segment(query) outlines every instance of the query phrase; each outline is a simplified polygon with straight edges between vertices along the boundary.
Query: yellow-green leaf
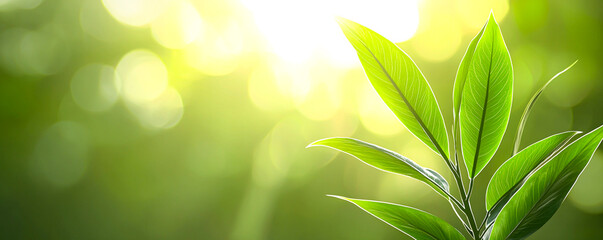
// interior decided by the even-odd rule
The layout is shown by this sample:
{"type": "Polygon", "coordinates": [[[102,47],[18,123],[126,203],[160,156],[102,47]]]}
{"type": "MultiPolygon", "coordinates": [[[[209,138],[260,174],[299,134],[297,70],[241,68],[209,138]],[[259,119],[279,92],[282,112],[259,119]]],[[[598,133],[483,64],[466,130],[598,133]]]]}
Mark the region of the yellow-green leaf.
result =
{"type": "Polygon", "coordinates": [[[550,156],[557,150],[564,146],[574,135],[579,132],[571,131],[569,132],[565,132],[548,137],[527,147],[523,150],[509,159],[502,165],[498,169],[492,177],[488,185],[486,193],[486,209],[490,210],[494,204],[498,202],[501,198],[504,195],[517,185],[550,156]]]}
{"type": "Polygon", "coordinates": [[[367,76],[374,88],[386,104],[406,127],[412,133],[433,150],[448,159],[448,138],[442,114],[431,88],[422,73],[410,57],[393,43],[377,33],[355,22],[342,18],[338,18],[339,25],[347,38],[356,50],[367,76]]]}
{"type": "Polygon", "coordinates": [[[353,199],[337,196],[332,196],[350,202],[377,218],[400,231],[415,239],[422,240],[463,240],[465,239],[459,231],[448,223],[437,217],[429,213],[410,207],[389,203],[374,201],[357,199],[353,199]]]}
{"type": "Polygon", "coordinates": [[[513,76],[511,60],[498,25],[492,14],[489,19],[477,44],[472,58],[470,62],[465,84],[462,90],[460,110],[460,133],[462,152],[470,177],[474,178],[485,167],[497,150],[507,127],[512,103],[512,88],[513,76]]]}
{"type": "Polygon", "coordinates": [[[575,183],[581,173],[587,165],[603,138],[603,125],[575,141],[563,149],[555,156],[531,175],[526,181],[522,188],[518,191],[505,206],[497,218],[489,234],[491,240],[514,239],[524,239],[533,233],[545,224],[554,214],[558,209],[575,183]]]}
{"type": "Polygon", "coordinates": [[[324,146],[332,148],[348,154],[358,159],[367,164],[383,171],[390,172],[411,177],[421,181],[427,184],[433,188],[444,197],[448,198],[446,193],[450,190],[446,179],[436,172],[430,169],[421,167],[411,160],[394,152],[378,146],[358,140],[350,138],[329,138],[317,141],[308,146],[324,146]]]}

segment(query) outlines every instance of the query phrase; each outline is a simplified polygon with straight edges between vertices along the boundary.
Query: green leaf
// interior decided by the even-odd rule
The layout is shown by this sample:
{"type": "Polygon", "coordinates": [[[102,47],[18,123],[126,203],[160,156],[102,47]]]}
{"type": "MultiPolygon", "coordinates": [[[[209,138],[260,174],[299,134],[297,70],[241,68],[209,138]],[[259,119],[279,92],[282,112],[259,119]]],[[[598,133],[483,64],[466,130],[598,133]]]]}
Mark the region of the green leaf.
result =
{"type": "Polygon", "coordinates": [[[510,191],[513,187],[517,185],[550,156],[557,150],[561,148],[578,132],[574,131],[565,132],[554,135],[535,143],[527,147],[523,150],[509,159],[502,165],[498,169],[489,182],[486,194],[486,209],[490,210],[495,203],[504,195],[510,191]]]}
{"type": "Polygon", "coordinates": [[[511,198],[523,185],[530,173],[540,166],[566,144],[576,134],[580,132],[566,132],[554,135],[540,141],[529,146],[503,164],[494,175],[489,183],[486,195],[486,207],[488,211],[486,217],[486,228],[491,227],[501,211],[511,198]]]}
{"type": "Polygon", "coordinates": [[[436,172],[430,169],[421,167],[411,160],[394,152],[375,145],[351,138],[329,138],[317,141],[308,146],[324,146],[332,148],[348,154],[356,158],[369,165],[381,170],[411,177],[421,181],[429,185],[446,198],[449,191],[449,186],[445,178],[436,172]]]}
{"type": "Polygon", "coordinates": [[[454,117],[457,118],[460,108],[462,94],[469,70],[470,64],[473,58],[477,44],[483,33],[486,26],[485,24],[478,34],[474,37],[470,43],[462,60],[457,71],[457,74],[455,79],[453,95],[454,117]]]}
{"type": "Polygon", "coordinates": [[[342,18],[338,18],[338,22],[345,35],[356,50],[367,76],[374,88],[386,104],[411,133],[416,136],[429,147],[437,153],[448,159],[448,138],[442,114],[431,88],[422,73],[410,57],[393,43],[375,32],[355,22],[342,18]]]}
{"type": "Polygon", "coordinates": [[[512,88],[513,76],[511,60],[503,39],[502,34],[492,14],[489,19],[477,44],[470,63],[461,99],[460,112],[460,136],[463,156],[471,178],[477,176],[490,160],[498,148],[506,129],[510,114],[512,98],[512,88]]]}
{"type": "Polygon", "coordinates": [[[429,213],[413,208],[396,204],[367,200],[353,199],[337,196],[331,196],[344,200],[349,201],[370,214],[400,231],[415,239],[426,240],[436,239],[441,240],[463,240],[465,239],[461,233],[451,225],[439,218],[429,213]]]}
{"type": "Polygon", "coordinates": [[[578,60],[576,60],[576,61],[566,68],[552,77],[549,81],[536,92],[529,101],[521,117],[519,126],[518,127],[514,145],[514,152],[512,153],[516,154],[519,151],[520,145],[521,140],[524,128],[530,113],[536,101],[545,89],[552,81],[575,65],[576,64],[578,60]]]}
{"type": "Polygon", "coordinates": [[[560,206],[575,183],[577,179],[588,163],[603,138],[603,126],[600,127],[583,136],[563,149],[555,156],[532,174],[526,181],[522,188],[514,195],[498,216],[492,228],[490,235],[490,239],[494,240],[503,239],[524,239],[536,231],[550,219],[560,206]]]}

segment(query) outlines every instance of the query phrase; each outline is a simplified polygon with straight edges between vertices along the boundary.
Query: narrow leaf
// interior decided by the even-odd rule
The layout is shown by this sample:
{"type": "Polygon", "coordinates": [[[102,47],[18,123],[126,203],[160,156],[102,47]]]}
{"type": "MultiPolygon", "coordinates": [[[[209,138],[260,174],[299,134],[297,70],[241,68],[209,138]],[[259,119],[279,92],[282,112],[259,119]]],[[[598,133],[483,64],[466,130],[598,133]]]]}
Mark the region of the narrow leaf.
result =
{"type": "Polygon", "coordinates": [[[356,158],[369,165],[381,170],[411,177],[421,181],[429,185],[446,198],[448,198],[444,192],[449,192],[449,186],[445,178],[436,172],[430,169],[421,167],[411,160],[394,152],[375,145],[351,138],[329,138],[317,141],[308,146],[324,146],[332,148],[348,154],[356,158]]]}
{"type": "Polygon", "coordinates": [[[512,98],[512,88],[513,76],[511,60],[498,25],[492,14],[491,15],[476,46],[474,54],[469,66],[466,81],[462,90],[460,113],[460,136],[463,156],[471,178],[475,177],[488,163],[498,148],[506,129],[510,114],[512,98]]]}
{"type": "Polygon", "coordinates": [[[345,35],[356,50],[366,74],[372,85],[386,104],[398,118],[408,129],[413,134],[438,154],[448,159],[448,138],[442,114],[431,88],[422,73],[410,57],[393,43],[377,33],[355,22],[342,18],[338,18],[338,22],[345,35]]]}
{"type": "Polygon", "coordinates": [[[566,68],[552,77],[551,79],[536,92],[529,101],[521,117],[520,121],[515,138],[514,149],[513,153],[516,154],[519,150],[522,136],[524,128],[530,113],[536,101],[549,84],[560,75],[568,70],[576,64],[578,60],[577,60],[566,68]]]}
{"type": "Polygon", "coordinates": [[[353,199],[337,196],[332,196],[352,203],[377,218],[400,231],[415,239],[426,240],[464,240],[463,235],[455,228],[441,219],[429,213],[413,208],[396,204],[367,200],[353,199]]]}
{"type": "Polygon", "coordinates": [[[603,138],[603,125],[575,141],[563,149],[555,156],[532,174],[526,181],[522,188],[514,195],[498,216],[492,228],[490,235],[490,239],[494,240],[503,239],[524,239],[533,233],[545,224],[554,214],[567,196],[577,179],[588,163],[603,138]]]}

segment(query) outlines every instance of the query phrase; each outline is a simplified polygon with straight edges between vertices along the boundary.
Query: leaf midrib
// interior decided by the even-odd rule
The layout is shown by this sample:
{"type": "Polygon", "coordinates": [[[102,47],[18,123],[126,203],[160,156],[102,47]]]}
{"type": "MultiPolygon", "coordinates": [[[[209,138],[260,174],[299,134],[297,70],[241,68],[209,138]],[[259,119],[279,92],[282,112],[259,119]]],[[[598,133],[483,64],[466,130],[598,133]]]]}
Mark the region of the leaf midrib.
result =
{"type": "MultiPolygon", "coordinates": [[[[437,240],[439,238],[436,236],[432,233],[427,231],[422,228],[420,228],[416,225],[408,221],[406,221],[409,226],[413,227],[421,232],[422,232],[427,235],[432,237],[432,238],[437,240]]],[[[407,234],[409,234],[402,230],[397,228],[399,230],[407,234]]],[[[411,236],[412,238],[416,239],[415,237],[411,236]]]]}
{"type": "MultiPolygon", "coordinates": [[[[534,210],[537,205],[538,207],[543,200],[543,198],[542,197],[547,195],[553,188],[554,185],[556,185],[556,181],[552,183],[554,184],[549,185],[540,197],[539,199],[529,210],[520,220],[504,239],[506,239],[510,237],[525,220],[534,210]]],[[[555,178],[555,180],[559,179],[559,176],[564,175],[566,174],[560,174],[555,178]]],[[[561,173],[565,172],[567,165],[561,172],[561,173]]]]}
{"type": "MultiPolygon", "coordinates": [[[[356,203],[352,201],[355,204],[363,210],[374,216],[376,218],[380,220],[393,227],[399,231],[409,236],[414,239],[418,239],[403,230],[399,227],[395,226],[391,223],[387,221],[382,217],[377,216],[376,214],[372,213],[365,208],[356,203]]],[[[423,233],[426,235],[430,236],[434,239],[440,239],[432,233],[427,231],[413,223],[403,218],[398,218],[401,220],[406,223],[407,227],[411,227],[418,231],[423,233]]],[[[395,206],[399,206],[401,205],[391,204],[389,205],[395,206]]],[[[443,233],[447,233],[448,232],[443,229],[443,233]]],[[[437,222],[437,219],[433,220],[437,222]]],[[[408,213],[411,214],[413,213],[408,213]]]]}
{"type": "MultiPolygon", "coordinates": [[[[414,163],[415,162],[409,159],[404,159],[404,157],[389,151],[389,150],[385,149],[384,153],[402,162],[406,165],[408,166],[427,179],[430,183],[434,184],[436,187],[442,191],[447,192],[449,192],[441,186],[441,185],[436,182],[429,176],[425,173],[427,169],[417,164],[417,166],[412,165],[414,164],[409,164],[408,161],[410,161],[414,163]]],[[[373,148],[374,149],[379,151],[383,151],[381,149],[373,148]]],[[[396,174],[400,174],[401,173],[391,172],[396,174]]],[[[443,196],[447,198],[446,194],[443,196]]],[[[387,171],[390,172],[392,171],[387,171]]],[[[406,174],[401,174],[404,175],[406,174]]]]}
{"type": "Polygon", "coordinates": [[[486,112],[488,105],[489,99],[489,92],[491,77],[492,64],[494,44],[494,34],[492,34],[491,49],[489,65],[488,75],[486,87],[486,92],[484,101],[484,105],[482,113],[480,125],[476,147],[476,150],[473,162],[472,173],[472,178],[474,178],[478,160],[479,160],[479,154],[481,146],[484,125],[485,123],[486,112]]]}
{"type": "MultiPolygon", "coordinates": [[[[509,233],[506,238],[507,238],[512,235],[515,230],[524,222],[527,216],[531,214],[534,210],[534,208],[540,204],[543,200],[542,196],[544,196],[550,191],[560,178],[559,176],[565,176],[566,174],[570,174],[572,169],[568,169],[568,167],[573,160],[567,163],[560,172],[560,174],[556,175],[555,180],[552,184],[547,186],[546,190],[542,193],[540,198],[521,219],[516,225],[509,233]]],[[[591,144],[590,140],[586,145],[587,145],[591,144]]],[[[567,192],[565,197],[564,198],[570,193],[568,192],[567,192]]],[[[581,154],[576,154],[577,157],[581,154]]],[[[582,149],[581,153],[585,150],[583,149],[582,149]]],[[[575,184],[575,182],[571,185],[575,184]]]]}
{"type": "MultiPolygon", "coordinates": [[[[442,187],[444,186],[442,186],[436,182],[427,174],[424,172],[427,172],[425,167],[419,166],[414,166],[413,164],[409,164],[406,160],[402,158],[398,158],[398,157],[394,155],[390,155],[389,153],[387,154],[397,159],[405,164],[410,167],[418,173],[427,179],[428,181],[436,186],[442,191],[447,192],[449,192],[447,190],[442,187]]],[[[408,161],[413,161],[409,159],[408,159],[408,161]]],[[[445,195],[443,196],[447,198],[447,196],[445,195]]]]}
{"type": "MultiPolygon", "coordinates": [[[[559,153],[564,147],[575,135],[576,134],[573,134],[563,141],[555,146],[555,148],[541,160],[539,164],[538,164],[531,170],[525,175],[514,185],[508,190],[504,193],[499,198],[492,206],[490,209],[494,209],[495,206],[500,203],[501,199],[508,194],[514,191],[516,193],[519,189],[516,187],[523,185],[531,175],[532,175],[538,170],[540,166],[542,166],[547,163],[559,153]]],[[[506,164],[505,162],[503,165],[506,164]]]]}
{"type": "Polygon", "coordinates": [[[409,109],[415,118],[419,123],[426,134],[442,156],[447,159],[448,157],[444,152],[441,147],[434,138],[432,134],[418,115],[412,106],[408,101],[395,82],[388,72],[381,63],[371,50],[358,35],[355,31],[350,31],[356,36],[359,41],[367,50],[378,64],[389,80],[395,88],[397,92],[409,109]]]}

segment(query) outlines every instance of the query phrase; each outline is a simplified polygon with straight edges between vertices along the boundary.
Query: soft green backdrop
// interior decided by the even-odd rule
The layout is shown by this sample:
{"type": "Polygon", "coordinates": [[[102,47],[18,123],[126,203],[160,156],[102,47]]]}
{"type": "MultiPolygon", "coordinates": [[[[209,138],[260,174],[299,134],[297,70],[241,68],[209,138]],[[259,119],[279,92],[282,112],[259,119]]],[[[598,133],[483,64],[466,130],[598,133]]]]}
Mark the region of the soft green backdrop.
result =
{"type": "MultiPolygon", "coordinates": [[[[350,44],[346,41],[331,15],[340,15],[362,23],[396,41],[412,57],[434,89],[448,127],[452,121],[452,90],[455,73],[466,48],[493,8],[511,54],[515,72],[514,99],[510,126],[499,151],[477,179],[473,208],[482,214],[485,209],[483,195],[489,176],[512,153],[512,141],[519,117],[531,94],[552,76],[579,58],[579,63],[549,86],[533,111],[524,135],[523,146],[552,134],[568,130],[589,131],[603,123],[603,2],[584,0],[477,1],[407,0],[352,1],[200,0],[2,0],[0,10],[0,239],[227,239],[238,240],[281,239],[400,239],[401,234],[351,205],[325,196],[329,194],[394,202],[419,207],[459,226],[447,203],[424,184],[413,179],[382,173],[351,158],[327,149],[305,148],[312,141],[331,136],[354,137],[392,149],[451,179],[442,161],[398,123],[369,85],[350,44]]],[[[603,150],[599,150],[558,213],[531,239],[595,239],[603,236],[603,150]]]]}

